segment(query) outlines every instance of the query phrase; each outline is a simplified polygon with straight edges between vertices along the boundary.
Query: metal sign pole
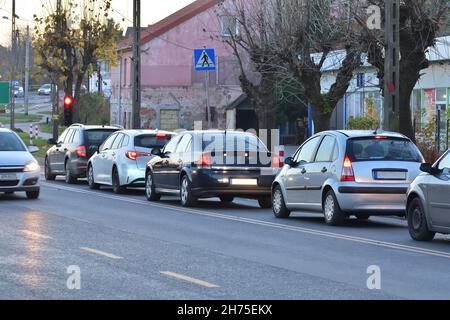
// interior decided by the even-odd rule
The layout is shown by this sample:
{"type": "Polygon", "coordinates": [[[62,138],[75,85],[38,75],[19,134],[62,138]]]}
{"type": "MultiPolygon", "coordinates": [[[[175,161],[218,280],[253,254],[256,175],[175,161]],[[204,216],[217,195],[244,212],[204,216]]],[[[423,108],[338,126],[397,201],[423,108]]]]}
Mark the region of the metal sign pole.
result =
{"type": "Polygon", "coordinates": [[[212,121],[210,104],[209,97],[209,71],[206,71],[205,74],[205,80],[206,98],[207,115],[208,119],[208,129],[211,129],[212,127],[212,121]]]}

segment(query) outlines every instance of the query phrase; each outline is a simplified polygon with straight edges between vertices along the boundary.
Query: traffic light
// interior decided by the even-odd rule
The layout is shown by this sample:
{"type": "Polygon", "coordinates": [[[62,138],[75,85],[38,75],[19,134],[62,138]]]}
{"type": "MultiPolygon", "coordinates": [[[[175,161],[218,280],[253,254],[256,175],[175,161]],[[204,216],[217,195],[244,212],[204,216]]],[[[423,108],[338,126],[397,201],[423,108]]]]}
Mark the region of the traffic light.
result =
{"type": "Polygon", "coordinates": [[[74,100],[72,96],[65,96],[64,99],[64,123],[67,128],[73,124],[73,106],[74,100]]]}

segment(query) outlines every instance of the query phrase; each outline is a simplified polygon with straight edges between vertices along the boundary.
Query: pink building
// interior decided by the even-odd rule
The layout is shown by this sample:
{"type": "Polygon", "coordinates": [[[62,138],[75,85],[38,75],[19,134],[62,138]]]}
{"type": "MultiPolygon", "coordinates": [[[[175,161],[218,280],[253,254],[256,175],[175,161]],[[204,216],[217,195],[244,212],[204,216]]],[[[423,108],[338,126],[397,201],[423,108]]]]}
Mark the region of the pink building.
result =
{"type": "MultiPolygon", "coordinates": [[[[156,128],[170,130],[181,128],[192,129],[195,121],[202,121],[205,128],[207,123],[206,93],[205,86],[205,72],[194,71],[194,48],[216,48],[216,72],[210,72],[210,87],[209,94],[212,113],[213,127],[221,129],[236,127],[236,110],[231,107],[242,95],[239,80],[239,67],[231,49],[223,42],[229,35],[230,29],[239,33],[237,21],[234,17],[221,15],[221,0],[198,0],[159,22],[142,31],[142,79],[141,83],[142,89],[141,119],[143,128],[156,128]]],[[[127,38],[119,44],[122,54],[119,66],[112,71],[111,122],[130,128],[131,123],[132,73],[132,59],[131,38],[127,38]]]]}

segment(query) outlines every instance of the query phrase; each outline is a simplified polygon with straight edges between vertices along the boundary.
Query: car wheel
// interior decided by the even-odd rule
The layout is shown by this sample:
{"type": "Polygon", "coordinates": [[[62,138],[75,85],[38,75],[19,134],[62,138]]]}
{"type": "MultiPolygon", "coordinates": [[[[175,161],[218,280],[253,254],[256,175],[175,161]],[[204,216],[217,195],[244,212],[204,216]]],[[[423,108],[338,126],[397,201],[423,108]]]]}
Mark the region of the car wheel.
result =
{"type": "Polygon", "coordinates": [[[45,160],[44,171],[45,169],[45,179],[48,181],[54,181],[56,179],[56,175],[52,174],[49,162],[47,157],[45,160]]]}
{"type": "Polygon", "coordinates": [[[161,199],[161,195],[160,195],[156,193],[153,178],[153,176],[151,172],[149,172],[146,177],[145,188],[145,194],[148,201],[152,201],[153,202],[158,201],[161,199]]]}
{"type": "Polygon", "coordinates": [[[125,190],[125,188],[120,185],[120,181],[119,174],[117,168],[114,168],[112,177],[113,191],[116,194],[120,194],[124,192],[125,190]]]}
{"type": "Polygon", "coordinates": [[[39,189],[38,191],[30,191],[26,192],[26,195],[28,199],[32,200],[34,199],[38,199],[40,194],[40,193],[39,189]]]}
{"type": "Polygon", "coordinates": [[[90,189],[94,190],[98,190],[100,187],[100,185],[96,183],[95,184],[95,179],[93,167],[92,165],[89,165],[88,170],[88,184],[90,189]]]}
{"type": "Polygon", "coordinates": [[[283,219],[290,217],[291,211],[287,209],[284,199],[282,191],[280,186],[276,186],[273,192],[272,199],[272,206],[275,217],[283,219]]]}
{"type": "Polygon", "coordinates": [[[356,217],[358,220],[366,220],[370,219],[370,215],[368,214],[357,214],[356,217]]]}
{"type": "Polygon", "coordinates": [[[408,209],[408,226],[409,232],[412,238],[417,241],[432,241],[436,233],[429,230],[426,216],[423,209],[421,202],[419,198],[414,198],[411,202],[408,209]]]}
{"type": "Polygon", "coordinates": [[[70,160],[67,160],[65,164],[65,182],[68,184],[72,184],[76,183],[77,179],[72,173],[70,169],[70,160]]]}
{"type": "Polygon", "coordinates": [[[184,175],[181,181],[180,193],[181,203],[182,207],[191,207],[195,205],[197,201],[197,199],[193,196],[191,188],[191,185],[188,176],[184,175]]]}
{"type": "Polygon", "coordinates": [[[264,209],[267,209],[272,207],[272,200],[270,196],[265,196],[267,197],[262,197],[258,198],[258,202],[260,207],[264,209]]]}
{"type": "Polygon", "coordinates": [[[234,201],[234,197],[232,196],[220,196],[220,198],[221,202],[226,203],[232,203],[234,201]]]}
{"type": "Polygon", "coordinates": [[[325,221],[328,225],[335,226],[341,225],[343,222],[345,217],[339,206],[338,202],[334,193],[331,189],[326,195],[323,201],[323,211],[325,219],[325,221]]]}

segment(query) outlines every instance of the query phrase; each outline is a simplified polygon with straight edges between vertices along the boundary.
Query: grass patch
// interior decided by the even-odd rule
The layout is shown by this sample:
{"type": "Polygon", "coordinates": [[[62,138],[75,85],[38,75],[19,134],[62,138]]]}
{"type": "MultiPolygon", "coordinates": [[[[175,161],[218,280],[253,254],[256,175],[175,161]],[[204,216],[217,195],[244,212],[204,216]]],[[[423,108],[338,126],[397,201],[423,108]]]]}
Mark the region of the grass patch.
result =
{"type": "MultiPolygon", "coordinates": [[[[31,114],[27,115],[26,115],[22,113],[16,113],[15,116],[15,123],[31,123],[40,122],[42,119],[42,115],[31,114]]],[[[5,123],[9,123],[10,121],[10,115],[8,114],[0,114],[0,122],[5,123]]]]}
{"type": "MultiPolygon", "coordinates": [[[[48,149],[52,146],[48,145],[46,140],[39,138],[35,139],[33,139],[33,145],[39,148],[39,151],[33,154],[35,157],[40,158],[44,158],[48,149]]],[[[30,147],[29,134],[25,133],[18,133],[18,134],[26,145],[30,147]]]]}
{"type": "MultiPolygon", "coordinates": [[[[53,124],[50,122],[49,124],[43,123],[39,124],[39,128],[40,132],[51,134],[53,134],[53,124]]],[[[61,135],[66,128],[64,127],[59,126],[58,128],[59,136],[61,135]]]]}

